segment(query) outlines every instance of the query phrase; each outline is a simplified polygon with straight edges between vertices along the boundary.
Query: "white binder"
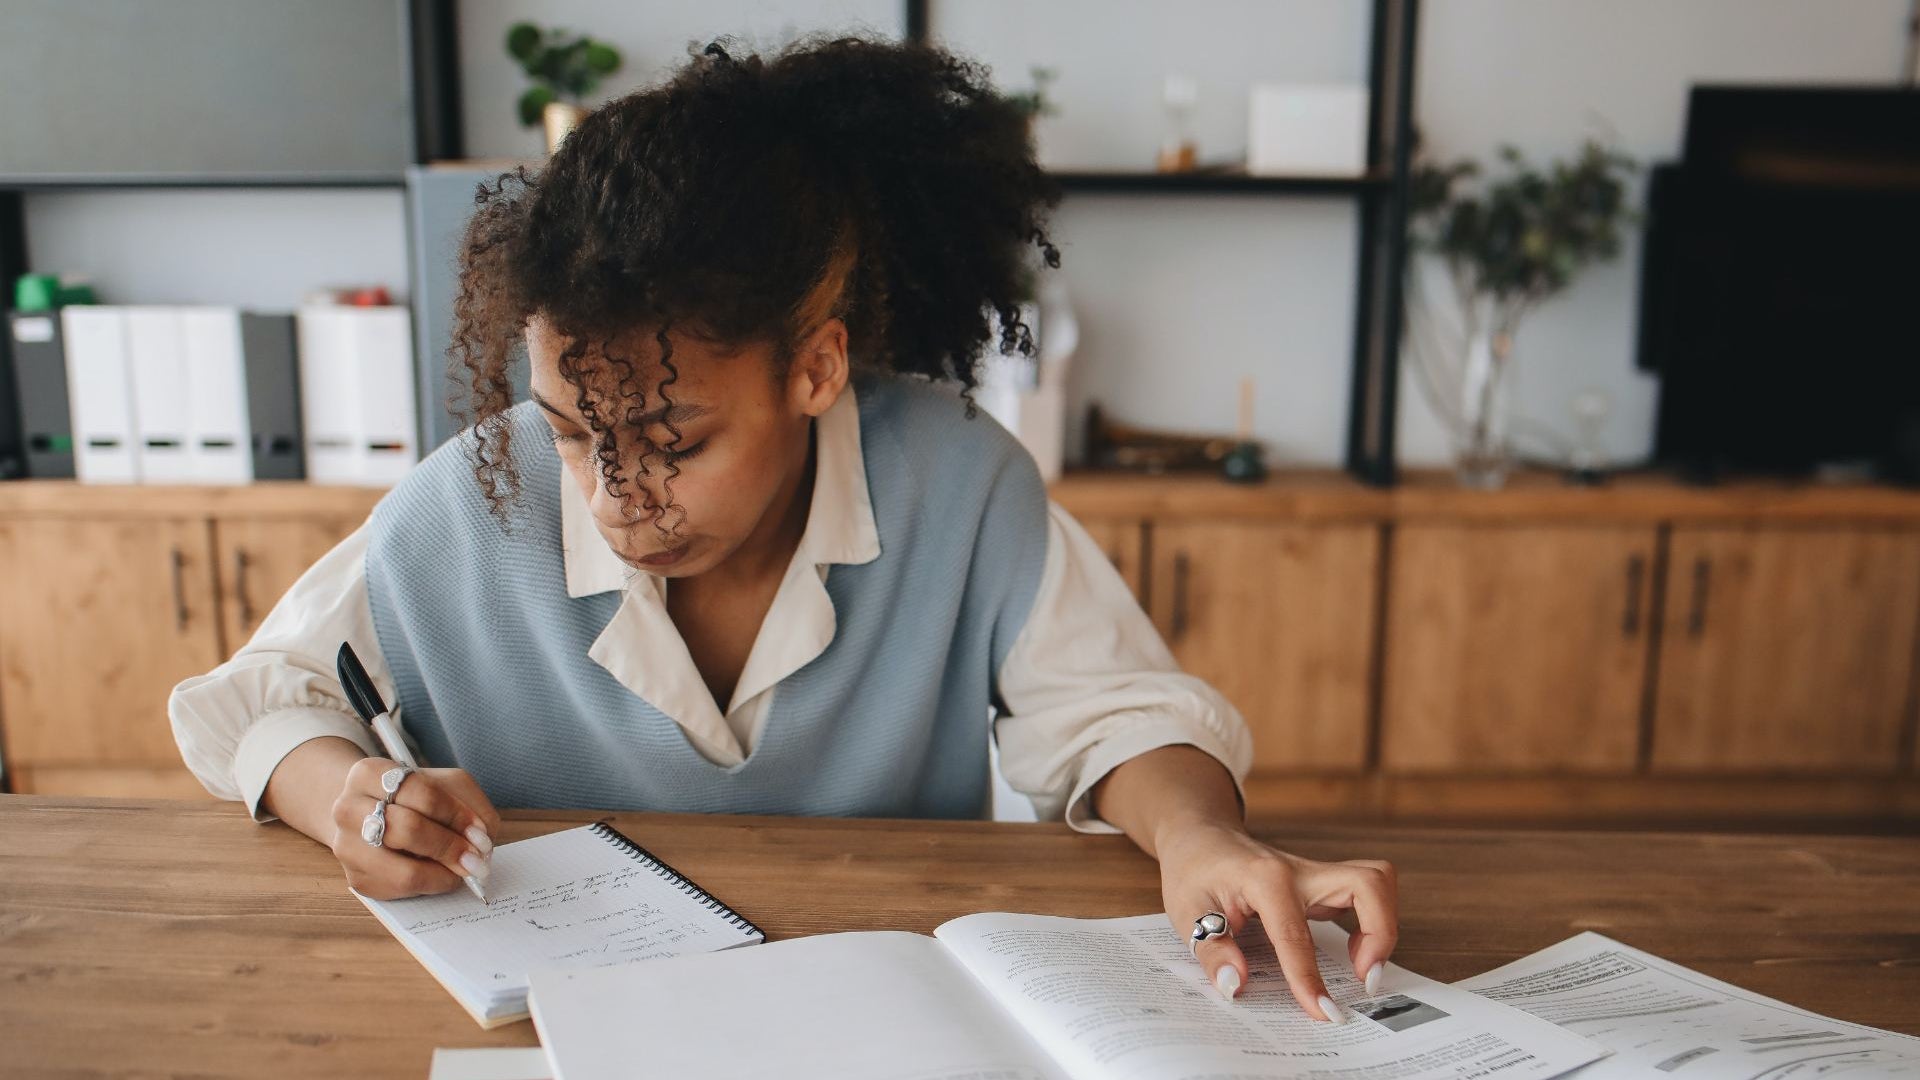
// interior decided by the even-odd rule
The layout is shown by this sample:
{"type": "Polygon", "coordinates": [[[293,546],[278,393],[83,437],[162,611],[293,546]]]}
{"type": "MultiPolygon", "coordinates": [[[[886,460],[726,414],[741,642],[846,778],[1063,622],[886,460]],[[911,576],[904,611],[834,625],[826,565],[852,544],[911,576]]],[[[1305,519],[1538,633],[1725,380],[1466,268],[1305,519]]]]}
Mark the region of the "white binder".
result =
{"type": "Polygon", "coordinates": [[[186,353],[182,346],[178,310],[167,306],[135,305],[122,308],[125,321],[139,475],[144,483],[186,483],[195,479],[190,428],[192,401],[186,353]]]}
{"type": "Polygon", "coordinates": [[[387,486],[397,482],[418,459],[416,428],[411,323],[407,308],[399,306],[307,305],[298,310],[302,426],[306,445],[308,478],[312,481],[387,486]]]}
{"type": "Polygon", "coordinates": [[[191,471],[195,480],[204,483],[247,483],[254,475],[240,310],[236,308],[209,306],[177,308],[179,337],[185,357],[190,398],[189,427],[191,471]]]}
{"type": "Polygon", "coordinates": [[[76,478],[83,483],[131,483],[139,480],[124,313],[121,308],[101,305],[78,305],[61,308],[62,330],[67,346],[67,371],[76,478]]]}

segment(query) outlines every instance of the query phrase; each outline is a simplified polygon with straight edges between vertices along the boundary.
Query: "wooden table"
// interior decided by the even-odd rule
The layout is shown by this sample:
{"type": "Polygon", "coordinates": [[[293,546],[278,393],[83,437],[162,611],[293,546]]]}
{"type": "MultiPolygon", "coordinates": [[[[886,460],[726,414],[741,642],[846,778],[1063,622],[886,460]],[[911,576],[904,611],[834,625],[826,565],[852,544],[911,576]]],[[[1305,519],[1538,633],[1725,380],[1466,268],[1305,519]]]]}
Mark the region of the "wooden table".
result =
{"type": "MultiPolygon", "coordinates": [[[[434,1046],[533,1045],[529,1023],[484,1033],[349,894],[331,853],[282,825],[257,826],[230,804],[0,796],[0,1075],[261,1077],[425,1077],[434,1046]]],[[[1592,928],[1711,975],[1840,1018],[1920,1035],[1920,841],[1881,837],[1794,837],[1392,829],[1314,826],[1267,838],[1301,854],[1322,858],[1387,857],[1401,868],[1404,938],[1395,960],[1434,979],[1456,980],[1592,928]]],[[[606,817],[779,938],[881,928],[927,931],[949,918],[983,909],[1109,917],[1161,910],[1156,866],[1123,838],[1083,836],[1056,825],[545,812],[508,813],[503,842],[606,817]]]]}

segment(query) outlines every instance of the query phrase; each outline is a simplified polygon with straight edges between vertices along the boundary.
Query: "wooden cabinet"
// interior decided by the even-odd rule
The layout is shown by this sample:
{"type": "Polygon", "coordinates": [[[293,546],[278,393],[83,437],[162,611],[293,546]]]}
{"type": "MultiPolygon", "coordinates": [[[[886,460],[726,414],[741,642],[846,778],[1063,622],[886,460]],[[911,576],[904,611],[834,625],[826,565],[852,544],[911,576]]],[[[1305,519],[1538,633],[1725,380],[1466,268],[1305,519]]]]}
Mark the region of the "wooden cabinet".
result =
{"type": "Polygon", "coordinates": [[[1396,528],[1391,547],[1381,757],[1386,769],[1402,772],[1628,771],[1636,767],[1651,625],[1656,529],[1639,527],[1418,523],[1396,528]]]}
{"type": "Polygon", "coordinates": [[[302,572],[364,519],[380,491],[281,483],[225,488],[95,487],[28,480],[0,486],[0,748],[13,791],[87,795],[205,797],[205,790],[182,763],[165,708],[170,691],[180,680],[212,669],[248,639],[268,610],[302,572]]]}
{"type": "Polygon", "coordinates": [[[1150,614],[1184,669],[1212,683],[1242,712],[1252,729],[1256,770],[1359,769],[1367,764],[1370,671],[1378,596],[1379,527],[1368,524],[1303,525],[1272,522],[1193,522],[1158,519],[1151,527],[1150,614]]]}
{"type": "Polygon", "coordinates": [[[1145,602],[1144,562],[1145,540],[1147,523],[1137,518],[1093,518],[1079,521],[1093,540],[1100,546],[1138,599],[1145,602]]]}
{"type": "Polygon", "coordinates": [[[183,677],[209,669],[222,659],[208,523],[205,519],[14,519],[0,522],[0,622],[0,709],[8,767],[24,777],[45,769],[70,777],[83,768],[183,771],[164,706],[171,687],[183,677]]]}
{"type": "Polygon", "coordinates": [[[246,643],[275,603],[305,571],[358,526],[352,519],[323,518],[310,520],[225,517],[214,522],[225,651],[229,655],[246,643]]]}
{"type": "Polygon", "coordinates": [[[1898,770],[1910,713],[1916,626],[1920,616],[1920,532],[1883,528],[1686,527],[1672,531],[1651,758],[1656,769],[1890,773],[1898,770]]]}

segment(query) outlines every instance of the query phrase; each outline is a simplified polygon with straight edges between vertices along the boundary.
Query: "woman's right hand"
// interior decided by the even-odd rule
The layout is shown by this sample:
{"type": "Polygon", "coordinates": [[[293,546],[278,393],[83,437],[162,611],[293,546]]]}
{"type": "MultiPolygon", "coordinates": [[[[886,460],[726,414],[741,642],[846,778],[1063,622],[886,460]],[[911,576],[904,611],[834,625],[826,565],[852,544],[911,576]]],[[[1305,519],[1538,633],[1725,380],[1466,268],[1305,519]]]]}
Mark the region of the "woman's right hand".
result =
{"type": "Polygon", "coordinates": [[[494,837],[500,825],[499,815],[473,778],[464,770],[452,768],[420,768],[403,779],[393,803],[387,807],[383,846],[375,847],[362,838],[361,825],[382,797],[381,776],[398,764],[386,758],[364,757],[350,766],[330,812],[334,830],[330,847],[344,869],[350,886],[367,897],[381,900],[446,892],[461,886],[463,877],[472,875],[485,887],[494,837]]]}

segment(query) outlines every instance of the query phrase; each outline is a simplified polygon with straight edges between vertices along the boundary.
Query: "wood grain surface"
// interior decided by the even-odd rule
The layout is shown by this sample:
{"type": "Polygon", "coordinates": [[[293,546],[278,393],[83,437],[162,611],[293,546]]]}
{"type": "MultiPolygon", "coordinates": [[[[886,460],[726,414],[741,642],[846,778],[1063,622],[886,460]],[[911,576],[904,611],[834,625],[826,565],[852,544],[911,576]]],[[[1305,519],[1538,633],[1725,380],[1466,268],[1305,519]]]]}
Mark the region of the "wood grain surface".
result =
{"type": "MultiPolygon", "coordinates": [[[[347,892],[332,853],[280,824],[256,826],[231,804],[0,796],[0,1075],[77,1077],[424,1077],[433,1048],[534,1044],[530,1023],[484,1033],[347,892]]],[[[1388,857],[1401,869],[1403,938],[1395,960],[1433,978],[1456,981],[1590,928],[1741,986],[1840,1018],[1920,1035],[1920,843],[1904,838],[1471,831],[1305,826],[1266,839],[1318,859],[1388,857]]],[[[986,909],[1102,918],[1160,910],[1157,867],[1122,837],[1077,835],[1062,825],[512,811],[501,840],[514,840],[605,817],[780,939],[832,931],[894,929],[927,932],[946,919],[986,909]]]]}

